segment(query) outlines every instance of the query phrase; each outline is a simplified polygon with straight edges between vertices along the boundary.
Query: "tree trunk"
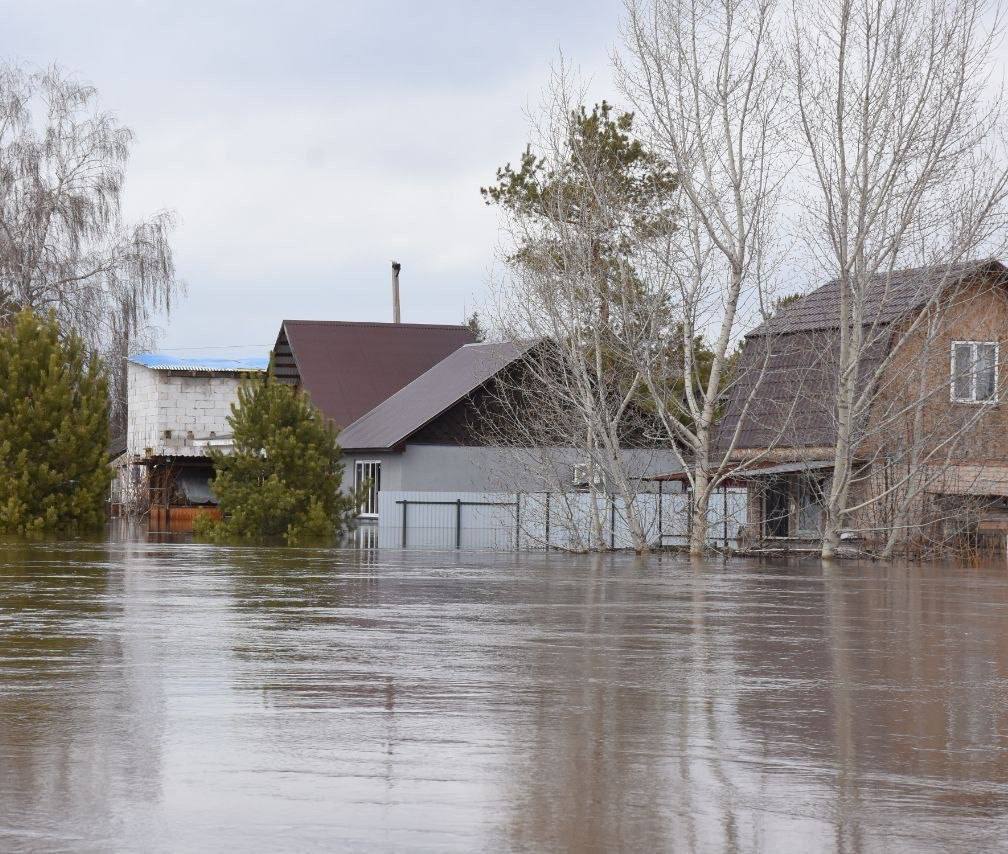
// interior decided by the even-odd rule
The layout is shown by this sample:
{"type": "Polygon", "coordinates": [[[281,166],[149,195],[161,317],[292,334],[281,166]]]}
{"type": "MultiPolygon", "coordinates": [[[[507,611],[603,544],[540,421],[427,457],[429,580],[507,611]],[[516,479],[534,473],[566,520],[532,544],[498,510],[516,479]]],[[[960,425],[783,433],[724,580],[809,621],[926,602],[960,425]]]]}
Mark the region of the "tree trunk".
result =
{"type": "Polygon", "coordinates": [[[693,499],[691,503],[691,513],[689,537],[689,553],[691,557],[701,557],[706,549],[709,495],[709,482],[707,472],[702,466],[698,466],[694,474],[693,493],[693,499]]]}
{"type": "Polygon", "coordinates": [[[838,523],[830,521],[830,515],[828,512],[826,529],[824,530],[821,551],[821,559],[828,562],[836,557],[840,541],[840,527],[838,523]]]}

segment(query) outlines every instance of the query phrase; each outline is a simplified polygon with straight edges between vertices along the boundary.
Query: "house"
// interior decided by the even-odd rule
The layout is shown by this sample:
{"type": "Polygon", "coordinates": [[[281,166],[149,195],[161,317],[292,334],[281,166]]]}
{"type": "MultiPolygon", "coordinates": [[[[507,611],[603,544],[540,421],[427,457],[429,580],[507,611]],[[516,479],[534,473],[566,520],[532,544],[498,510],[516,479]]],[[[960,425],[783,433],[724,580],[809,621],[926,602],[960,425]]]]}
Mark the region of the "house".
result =
{"type": "MultiPolygon", "coordinates": [[[[378,491],[439,494],[510,493],[546,491],[556,488],[558,471],[563,486],[572,493],[583,487],[583,458],[576,449],[561,447],[527,449],[503,445],[493,431],[485,429],[486,412],[494,403],[494,383],[506,372],[520,369],[521,360],[528,348],[509,343],[472,343],[462,346],[343,429],[339,438],[354,485],[371,484],[360,515],[375,520],[379,513],[378,491]],[[548,475],[540,464],[539,456],[548,455],[548,475]]],[[[629,448],[624,451],[641,480],[676,466],[672,452],[653,448],[629,448]]]]}
{"type": "MultiPolygon", "coordinates": [[[[470,327],[458,325],[302,320],[283,320],[272,354],[274,374],[278,379],[303,389],[323,414],[341,430],[385,402],[422,374],[462,347],[475,341],[470,327]]],[[[347,488],[367,482],[372,483],[372,495],[361,510],[366,519],[377,514],[377,493],[382,474],[380,463],[375,460],[360,461],[347,456],[345,480],[347,488]]],[[[385,476],[390,477],[388,462],[385,467],[385,476]]]]}
{"type": "MultiPolygon", "coordinates": [[[[862,328],[869,344],[864,350],[858,372],[862,392],[868,379],[878,375],[865,418],[855,428],[853,503],[862,507],[848,520],[852,534],[871,541],[896,525],[895,484],[905,483],[912,469],[923,486],[913,512],[918,519],[932,518],[944,537],[949,520],[962,521],[957,508],[978,507],[980,529],[1008,531],[1008,411],[1003,407],[1004,377],[1000,345],[1008,333],[1008,269],[996,260],[899,270],[874,278],[866,295],[862,328]]],[[[739,365],[739,379],[730,392],[720,433],[722,445],[737,437],[732,455],[749,486],[750,535],[761,540],[815,541],[822,527],[822,496],[830,483],[837,430],[835,411],[838,341],[838,284],[834,280],[782,308],[776,315],[746,336],[739,365]]]]}
{"type": "Polygon", "coordinates": [[[266,370],[266,358],[226,359],[208,357],[180,358],[147,352],[130,358],[127,363],[127,394],[128,416],[124,451],[114,462],[113,513],[147,517],[151,531],[190,531],[193,517],[200,508],[209,509],[216,504],[208,485],[214,471],[206,452],[209,447],[230,448],[231,436],[227,420],[242,378],[266,370]]]}

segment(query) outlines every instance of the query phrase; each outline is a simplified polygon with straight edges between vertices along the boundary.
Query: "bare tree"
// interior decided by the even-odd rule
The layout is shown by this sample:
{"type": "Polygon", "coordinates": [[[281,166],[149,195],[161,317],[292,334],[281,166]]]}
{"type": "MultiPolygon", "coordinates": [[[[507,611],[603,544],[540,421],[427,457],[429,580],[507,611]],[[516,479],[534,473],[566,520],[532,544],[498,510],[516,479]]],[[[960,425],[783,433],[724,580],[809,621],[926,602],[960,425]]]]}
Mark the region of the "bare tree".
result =
{"type": "MultiPolygon", "coordinates": [[[[647,306],[647,317],[642,317],[641,285],[632,260],[639,233],[663,233],[672,230],[675,176],[667,164],[650,154],[632,135],[632,115],[615,111],[605,102],[588,112],[571,93],[570,78],[562,68],[555,74],[541,121],[535,126],[536,146],[530,146],[517,169],[509,165],[498,171],[496,186],[483,191],[488,201],[500,204],[507,214],[506,225],[514,247],[507,252],[508,281],[498,292],[496,325],[513,343],[546,342],[525,359],[525,380],[544,391],[550,407],[524,408],[522,418],[543,418],[545,429],[555,431],[552,444],[578,449],[583,458],[587,487],[592,494],[604,488],[622,499],[635,550],[644,552],[650,545],[634,501],[641,484],[627,462],[627,437],[636,434],[628,425],[637,418],[646,391],[636,358],[658,315],[667,317],[667,306],[647,306]],[[568,414],[554,418],[558,408],[568,414]]],[[[602,519],[594,517],[595,547],[603,548],[602,519]]]]}
{"type": "MultiPolygon", "coordinates": [[[[632,404],[623,412],[619,429],[619,462],[615,465],[605,444],[593,441],[583,407],[570,404],[577,391],[577,368],[571,366],[570,351],[545,338],[520,350],[520,357],[498,371],[479,396],[472,428],[483,444],[500,449],[507,462],[498,485],[501,492],[522,492],[521,534],[524,541],[543,547],[579,552],[608,550],[628,532],[636,549],[644,552],[659,534],[656,497],[646,479],[669,465],[669,454],[646,439],[654,434],[653,418],[632,404]],[[616,482],[610,473],[618,467],[616,482]]],[[[512,352],[513,342],[498,345],[499,351],[512,352]]],[[[489,367],[496,368],[500,359],[491,354],[489,367]]]]}
{"type": "Polygon", "coordinates": [[[913,308],[890,327],[889,334],[897,349],[889,351],[890,341],[879,333],[879,346],[861,363],[861,372],[874,382],[869,409],[853,429],[853,454],[844,529],[856,534],[887,560],[896,554],[913,555],[933,554],[955,545],[947,535],[954,530],[960,503],[934,500],[939,495],[971,497],[971,511],[982,504],[992,484],[984,482],[982,463],[1000,456],[997,429],[992,436],[988,424],[997,409],[990,405],[998,399],[995,351],[1001,343],[1004,318],[1008,310],[1004,288],[1008,281],[1005,269],[995,261],[947,268],[937,267],[902,273],[903,282],[919,279],[912,292],[928,293],[935,287],[941,296],[927,297],[924,309],[913,308]],[[980,351],[980,361],[960,364],[963,347],[954,342],[961,337],[982,339],[988,343],[967,347],[967,352],[980,351]],[[888,368],[876,377],[875,360],[888,362],[888,368]],[[902,333],[910,325],[917,331],[905,339],[902,333]]]}
{"type": "Polygon", "coordinates": [[[123,358],[138,344],[149,345],[153,318],[167,308],[182,285],[176,279],[169,239],[173,218],[165,211],[135,225],[122,222],[121,203],[132,131],[118,123],[114,115],[96,108],[97,91],[53,67],[40,72],[9,65],[0,68],[0,325],[6,324],[20,308],[54,312],[62,325],[77,332],[107,363],[116,413],[121,417],[125,399],[123,358]]]}
{"type": "MultiPolygon", "coordinates": [[[[650,133],[649,142],[673,165],[680,177],[680,232],[647,240],[646,302],[656,306],[669,301],[677,308],[676,342],[667,341],[668,324],[651,323],[652,337],[633,355],[656,407],[663,436],[679,455],[692,487],[690,554],[700,554],[706,545],[710,496],[740,464],[732,457],[740,431],[746,423],[748,399],[735,414],[734,430],[717,437],[719,410],[731,381],[730,358],[742,332],[767,316],[778,258],[773,251],[779,189],[790,168],[780,102],[785,78],[774,32],[777,23],[773,0],[626,0],[625,57],[615,58],[623,89],[650,133]],[[667,394],[668,376],[685,376],[682,396],[667,394]],[[710,354],[701,375],[701,353],[709,339],[710,354]]],[[[750,398],[759,392],[759,377],[749,377],[750,398]]],[[[749,369],[760,374],[766,363],[750,360],[749,369]]]]}
{"type": "Polygon", "coordinates": [[[835,556],[842,530],[859,500],[850,500],[857,460],[880,384],[906,343],[916,337],[956,276],[956,264],[1000,249],[1004,234],[1004,211],[1008,174],[994,147],[1001,129],[998,97],[989,99],[987,87],[998,27],[985,29],[985,0],[823,0],[793,5],[791,51],[798,122],[807,170],[802,192],[810,255],[822,276],[837,280],[836,429],[832,475],[824,494],[825,512],[822,557],[835,556]],[[944,281],[928,281],[922,304],[895,329],[885,307],[907,283],[898,268],[939,266],[947,272],[944,281]],[[868,354],[881,348],[885,355],[868,359],[868,354]]]}

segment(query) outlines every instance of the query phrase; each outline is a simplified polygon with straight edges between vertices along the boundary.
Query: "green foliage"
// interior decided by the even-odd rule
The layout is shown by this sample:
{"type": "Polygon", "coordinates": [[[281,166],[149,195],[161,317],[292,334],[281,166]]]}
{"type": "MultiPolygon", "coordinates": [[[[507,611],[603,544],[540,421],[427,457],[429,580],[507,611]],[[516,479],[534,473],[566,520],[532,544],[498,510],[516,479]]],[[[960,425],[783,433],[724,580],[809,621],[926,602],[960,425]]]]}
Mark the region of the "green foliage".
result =
{"type": "Polygon", "coordinates": [[[772,313],[776,314],[786,307],[800,300],[805,295],[797,292],[783,296],[775,300],[772,307],[772,313]]]}
{"type": "MultiPolygon", "coordinates": [[[[653,337],[648,331],[655,324],[671,326],[672,309],[665,294],[648,294],[636,268],[643,246],[652,241],[664,242],[676,231],[678,175],[669,163],[650,149],[634,132],[634,113],[619,111],[604,100],[589,111],[582,104],[567,116],[566,135],[557,149],[539,157],[529,143],[516,167],[509,163],[497,170],[495,184],[480,189],[486,204],[499,206],[522,227],[513,230],[522,240],[509,259],[513,265],[532,271],[547,283],[553,277],[584,282],[568,309],[581,315],[578,327],[600,334],[606,362],[604,370],[613,378],[623,370],[625,344],[653,337]]],[[[617,382],[619,398],[625,389],[617,382]]]]}
{"type": "Polygon", "coordinates": [[[219,522],[204,514],[196,518],[194,528],[198,537],[220,541],[266,541],[284,539],[288,544],[333,540],[351,522],[359,503],[358,496],[341,494],[343,467],[335,430],[302,392],[269,376],[244,380],[228,421],[233,433],[234,448],[230,454],[214,448],[209,452],[217,473],[211,485],[218,498],[223,517],[219,522]]]}
{"type": "Polygon", "coordinates": [[[675,228],[674,192],[678,186],[678,177],[670,164],[648,149],[633,133],[634,113],[617,111],[604,100],[589,113],[583,105],[570,113],[565,149],[558,160],[537,157],[529,143],[516,169],[509,163],[496,171],[496,184],[481,189],[485,202],[534,219],[561,220],[570,225],[596,227],[603,219],[610,226],[599,235],[597,251],[600,260],[611,260],[628,249],[627,234],[667,234],[675,228]]]}
{"type": "Polygon", "coordinates": [[[478,312],[474,311],[466,320],[465,324],[474,335],[475,341],[482,342],[486,340],[486,332],[483,326],[478,312]]]}
{"type": "Polygon", "coordinates": [[[98,530],[105,521],[105,505],[111,476],[107,464],[109,404],[106,379],[94,354],[90,355],[81,339],[74,332],[62,336],[55,316],[40,317],[26,309],[16,316],[11,327],[0,333],[0,533],[29,537],[75,534],[98,530]]]}

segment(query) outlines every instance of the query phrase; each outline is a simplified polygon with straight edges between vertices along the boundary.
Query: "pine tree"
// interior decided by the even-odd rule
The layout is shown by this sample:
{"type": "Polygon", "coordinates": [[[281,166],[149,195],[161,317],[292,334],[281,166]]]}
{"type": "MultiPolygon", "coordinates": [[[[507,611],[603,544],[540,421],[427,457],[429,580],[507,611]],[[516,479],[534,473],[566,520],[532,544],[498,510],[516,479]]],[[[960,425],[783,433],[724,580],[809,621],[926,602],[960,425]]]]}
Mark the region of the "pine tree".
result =
{"type": "Polygon", "coordinates": [[[53,314],[43,318],[26,309],[17,315],[12,326],[0,334],[0,533],[31,537],[85,533],[100,528],[105,519],[105,503],[111,479],[107,463],[109,405],[106,379],[98,361],[74,332],[63,335],[53,314]]]}
{"type": "Polygon", "coordinates": [[[473,311],[471,315],[466,319],[465,324],[472,333],[476,342],[481,343],[486,341],[486,331],[484,328],[478,311],[473,311]]]}
{"type": "Polygon", "coordinates": [[[269,376],[244,380],[228,421],[233,433],[233,451],[210,450],[216,472],[212,487],[220,503],[222,521],[203,516],[197,518],[196,533],[202,537],[219,541],[235,540],[264,541],[281,538],[291,544],[314,540],[331,540],[350,524],[358,505],[357,496],[341,494],[343,467],[335,431],[304,393],[269,376]]]}

